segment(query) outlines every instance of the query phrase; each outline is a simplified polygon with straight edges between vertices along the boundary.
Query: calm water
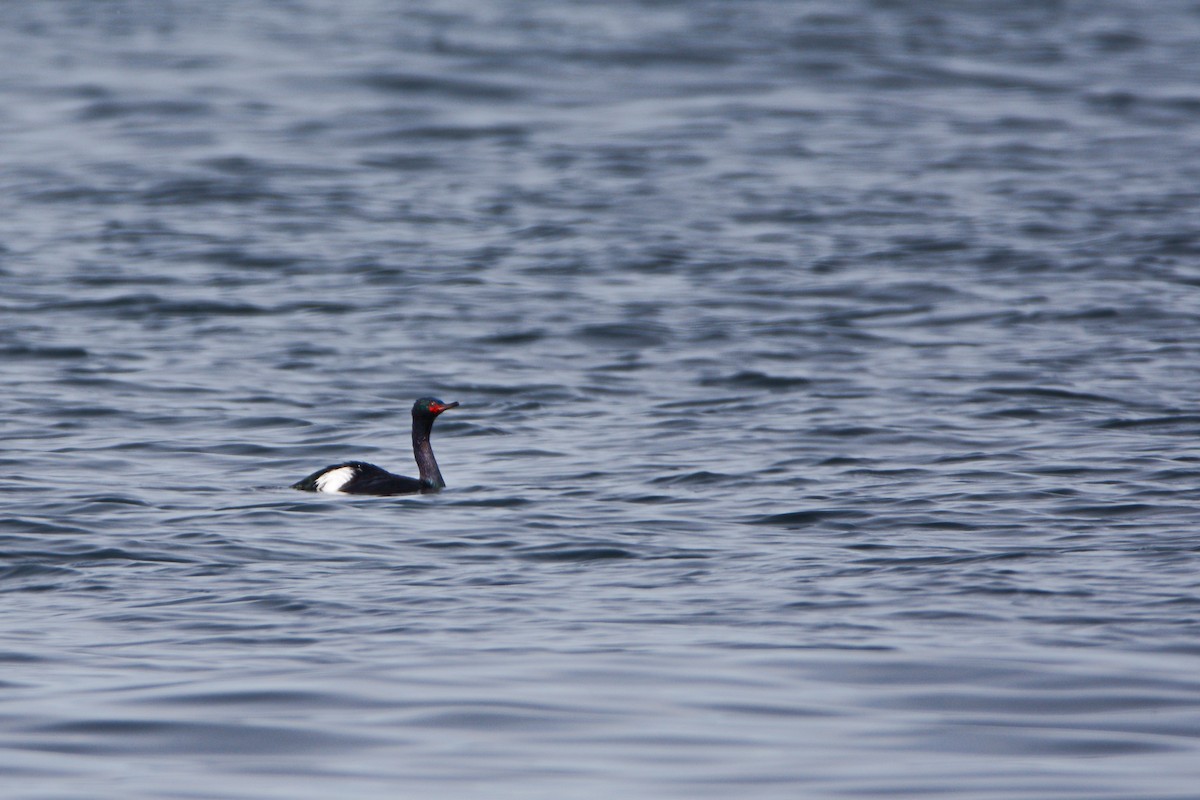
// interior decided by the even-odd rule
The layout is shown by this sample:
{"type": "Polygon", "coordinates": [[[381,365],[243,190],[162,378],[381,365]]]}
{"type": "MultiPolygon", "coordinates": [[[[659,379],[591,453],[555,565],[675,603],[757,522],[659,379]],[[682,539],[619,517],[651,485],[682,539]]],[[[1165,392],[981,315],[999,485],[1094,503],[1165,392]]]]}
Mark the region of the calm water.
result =
{"type": "Polygon", "coordinates": [[[712,797],[1195,798],[1200,779],[1200,5],[1190,0],[925,4],[914,0],[683,2],[72,2],[6,3],[0,29],[0,682],[0,785],[6,798],[685,798],[712,797]],[[408,407],[424,393],[463,403],[439,422],[433,439],[449,488],[439,496],[345,499],[283,488],[321,465],[353,457],[411,474],[408,407]]]}

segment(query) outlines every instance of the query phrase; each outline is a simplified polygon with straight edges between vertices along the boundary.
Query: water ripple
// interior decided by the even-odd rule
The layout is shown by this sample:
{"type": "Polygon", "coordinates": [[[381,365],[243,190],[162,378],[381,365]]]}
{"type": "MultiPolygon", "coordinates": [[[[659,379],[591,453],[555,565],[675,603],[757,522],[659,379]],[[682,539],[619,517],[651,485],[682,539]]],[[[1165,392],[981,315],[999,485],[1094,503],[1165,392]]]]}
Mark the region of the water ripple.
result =
{"type": "Polygon", "coordinates": [[[1200,472],[1194,357],[1199,350],[1195,49],[1200,23],[1192,3],[914,3],[442,2],[398,9],[372,0],[272,4],[113,2],[7,4],[0,26],[0,278],[0,373],[0,587],[5,673],[0,768],[27,797],[261,797],[512,796],[952,796],[958,798],[1191,798],[1200,779],[1195,709],[1200,597],[1193,494],[1200,472]],[[409,409],[424,394],[462,402],[432,435],[446,490],[394,498],[311,495],[286,488],[301,475],[344,458],[414,474],[409,409]]]}

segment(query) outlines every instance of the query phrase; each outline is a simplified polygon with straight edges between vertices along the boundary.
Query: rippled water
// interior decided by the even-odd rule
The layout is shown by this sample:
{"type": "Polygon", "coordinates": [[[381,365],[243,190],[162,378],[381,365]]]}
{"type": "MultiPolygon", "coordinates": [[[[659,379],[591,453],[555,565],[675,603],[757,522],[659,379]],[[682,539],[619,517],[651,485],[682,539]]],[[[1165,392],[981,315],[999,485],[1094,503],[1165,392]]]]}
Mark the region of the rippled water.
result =
{"type": "Polygon", "coordinates": [[[1200,449],[1200,79],[1200,8],[1193,2],[703,2],[116,2],[7,3],[0,27],[0,539],[1,783],[9,798],[723,797],[1194,798],[1200,781],[1200,449]],[[439,422],[433,439],[449,488],[438,496],[355,498],[308,495],[283,488],[321,465],[355,457],[411,474],[407,408],[425,393],[463,403],[439,422]]]}

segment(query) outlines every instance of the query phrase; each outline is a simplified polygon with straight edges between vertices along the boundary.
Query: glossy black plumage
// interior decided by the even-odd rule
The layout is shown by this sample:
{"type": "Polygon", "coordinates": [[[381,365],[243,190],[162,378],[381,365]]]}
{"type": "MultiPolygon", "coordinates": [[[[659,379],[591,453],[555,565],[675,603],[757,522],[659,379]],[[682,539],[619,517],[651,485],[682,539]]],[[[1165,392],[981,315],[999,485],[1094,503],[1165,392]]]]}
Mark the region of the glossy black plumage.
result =
{"type": "Polygon", "coordinates": [[[353,474],[345,483],[339,484],[336,493],[371,495],[389,495],[435,491],[439,488],[428,485],[418,479],[391,473],[375,465],[364,462],[344,462],[323,468],[292,485],[291,488],[307,491],[323,491],[319,482],[322,477],[338,470],[349,468],[353,474]]]}
{"type": "Polygon", "coordinates": [[[445,485],[430,444],[430,439],[433,423],[441,412],[458,406],[457,402],[445,403],[435,398],[425,397],[417,400],[412,409],[412,436],[414,455],[420,474],[419,478],[396,475],[372,464],[356,461],[344,462],[328,466],[291,485],[295,490],[380,496],[439,491],[445,485]]]}

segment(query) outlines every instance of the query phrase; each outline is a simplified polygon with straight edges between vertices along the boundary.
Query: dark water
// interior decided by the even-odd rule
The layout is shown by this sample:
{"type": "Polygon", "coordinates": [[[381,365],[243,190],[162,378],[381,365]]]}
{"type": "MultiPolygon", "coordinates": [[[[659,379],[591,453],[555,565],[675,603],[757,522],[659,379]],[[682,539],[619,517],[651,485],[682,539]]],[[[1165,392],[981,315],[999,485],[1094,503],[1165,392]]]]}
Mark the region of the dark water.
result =
{"type": "Polygon", "coordinates": [[[0,631],[0,780],[5,798],[501,798],[716,797],[1195,798],[1200,788],[1200,6],[1194,2],[773,2],[72,2],[6,3],[0,29],[0,631]],[[338,499],[282,488],[330,461],[356,457],[411,473],[407,408],[423,393],[461,402],[433,437],[450,489],[438,496],[338,499]]]}

